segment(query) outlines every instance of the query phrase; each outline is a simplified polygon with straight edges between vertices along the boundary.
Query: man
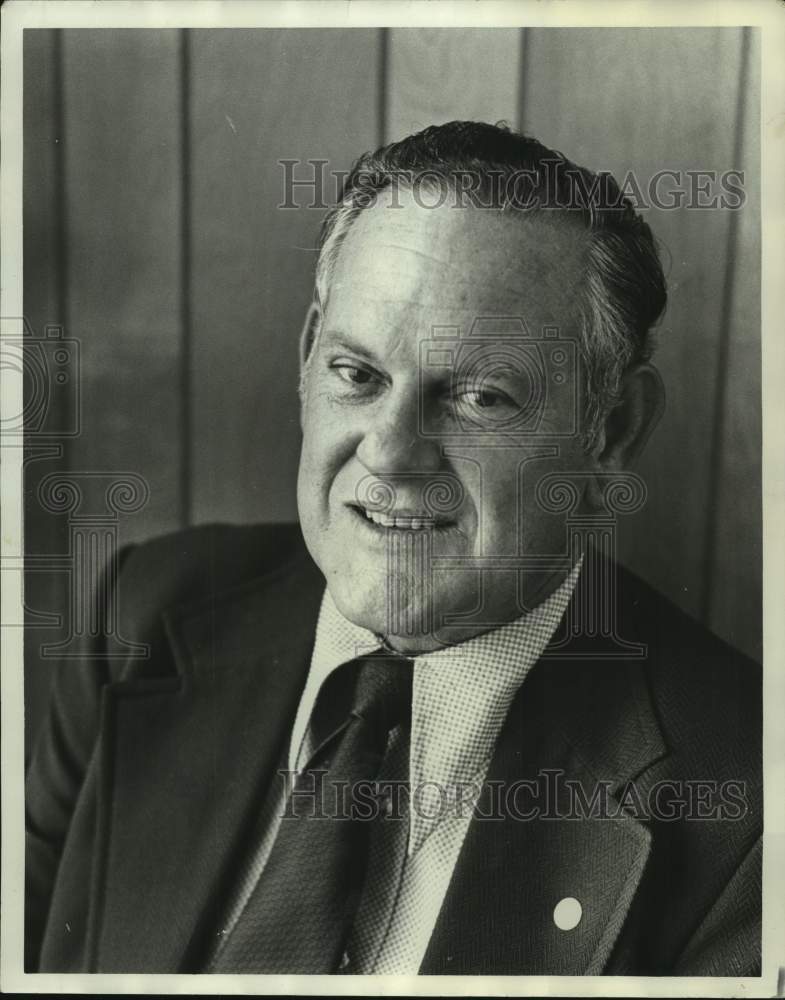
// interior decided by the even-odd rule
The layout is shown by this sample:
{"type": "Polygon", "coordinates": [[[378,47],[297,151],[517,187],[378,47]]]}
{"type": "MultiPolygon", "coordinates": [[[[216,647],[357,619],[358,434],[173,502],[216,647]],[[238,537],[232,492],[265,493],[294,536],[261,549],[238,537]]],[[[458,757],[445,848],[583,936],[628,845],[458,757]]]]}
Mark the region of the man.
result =
{"type": "Polygon", "coordinates": [[[122,636],[148,645],[150,657],[116,666],[92,646],[81,663],[64,666],[28,777],[28,966],[42,971],[753,975],[760,964],[760,671],[612,561],[614,490],[641,488],[626,470],[663,407],[660,380],[650,364],[650,331],[666,304],[664,282],[651,233],[608,177],[599,178],[538,143],[501,127],[459,121],[430,129],[360,159],[323,229],[314,298],[302,335],[302,452],[298,488],[299,526],[203,527],[151,542],[125,554],[115,590],[122,636]]]}

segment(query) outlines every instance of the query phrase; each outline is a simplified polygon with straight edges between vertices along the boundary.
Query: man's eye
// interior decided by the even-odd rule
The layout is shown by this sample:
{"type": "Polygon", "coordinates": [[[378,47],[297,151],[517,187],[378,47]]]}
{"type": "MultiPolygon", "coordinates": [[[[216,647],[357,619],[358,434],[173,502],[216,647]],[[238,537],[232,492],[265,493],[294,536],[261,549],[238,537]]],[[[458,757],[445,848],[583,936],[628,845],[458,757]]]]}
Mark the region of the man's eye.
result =
{"type": "Polygon", "coordinates": [[[505,406],[515,406],[514,401],[505,393],[495,390],[469,388],[459,391],[458,399],[461,404],[477,409],[484,409],[499,408],[505,406]]]}
{"type": "Polygon", "coordinates": [[[351,386],[364,386],[374,381],[375,377],[373,372],[365,368],[345,362],[338,362],[330,365],[330,369],[336,374],[341,381],[351,386]]]}

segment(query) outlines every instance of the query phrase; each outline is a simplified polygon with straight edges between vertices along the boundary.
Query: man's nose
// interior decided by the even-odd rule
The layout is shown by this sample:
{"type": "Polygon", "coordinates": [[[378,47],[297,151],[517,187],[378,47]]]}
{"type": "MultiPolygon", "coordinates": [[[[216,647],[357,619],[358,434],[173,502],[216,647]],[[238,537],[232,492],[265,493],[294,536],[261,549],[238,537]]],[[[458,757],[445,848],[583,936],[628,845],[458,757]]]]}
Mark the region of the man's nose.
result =
{"type": "Polygon", "coordinates": [[[438,470],[441,463],[440,446],[438,440],[423,433],[421,424],[418,391],[401,391],[392,393],[376,407],[357,450],[357,457],[369,471],[382,474],[395,474],[438,470]]]}

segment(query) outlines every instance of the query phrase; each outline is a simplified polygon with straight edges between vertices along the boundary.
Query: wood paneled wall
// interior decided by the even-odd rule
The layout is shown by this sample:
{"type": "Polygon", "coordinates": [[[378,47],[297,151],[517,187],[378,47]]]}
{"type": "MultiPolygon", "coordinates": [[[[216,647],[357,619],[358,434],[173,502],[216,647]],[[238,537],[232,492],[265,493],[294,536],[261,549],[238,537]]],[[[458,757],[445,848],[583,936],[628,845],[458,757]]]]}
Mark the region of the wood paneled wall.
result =
{"type": "MultiPolygon", "coordinates": [[[[591,167],[647,178],[660,169],[746,170],[747,203],[742,212],[650,209],[647,218],[662,244],[671,292],[657,359],[669,392],[666,413],[639,466],[650,490],[647,506],[622,526],[622,556],[631,566],[734,645],[760,656],[760,356],[758,148],[759,41],[752,29],[428,29],[25,31],[25,311],[35,330],[56,322],[81,343],[82,431],[59,462],[40,460],[28,465],[28,552],[63,550],[66,528],[37,506],[35,484],[54,468],[137,472],[152,490],[145,509],[121,522],[121,541],[135,541],[194,522],[293,519],[299,430],[297,403],[297,337],[310,296],[320,210],[306,208],[307,192],[297,192],[298,209],[284,210],[281,159],[329,161],[327,169],[345,170],[360,152],[432,123],[461,118],[507,121],[591,167]]],[[[28,710],[34,718],[46,696],[50,667],[34,653],[39,640],[52,641],[52,629],[28,634],[28,710]]],[[[36,575],[26,603],[65,608],[64,577],[36,575]]]]}

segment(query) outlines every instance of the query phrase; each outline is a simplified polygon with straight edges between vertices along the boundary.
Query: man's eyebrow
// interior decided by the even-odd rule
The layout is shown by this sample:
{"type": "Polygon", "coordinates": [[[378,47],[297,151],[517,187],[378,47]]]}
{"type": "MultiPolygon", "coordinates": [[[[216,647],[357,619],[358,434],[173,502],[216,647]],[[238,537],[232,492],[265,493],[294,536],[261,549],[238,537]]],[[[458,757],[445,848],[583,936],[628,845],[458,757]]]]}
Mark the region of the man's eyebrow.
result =
{"type": "Polygon", "coordinates": [[[341,330],[327,329],[323,331],[323,341],[331,347],[336,348],[342,348],[353,353],[364,357],[369,360],[376,360],[374,353],[354,339],[348,334],[341,330]]]}

